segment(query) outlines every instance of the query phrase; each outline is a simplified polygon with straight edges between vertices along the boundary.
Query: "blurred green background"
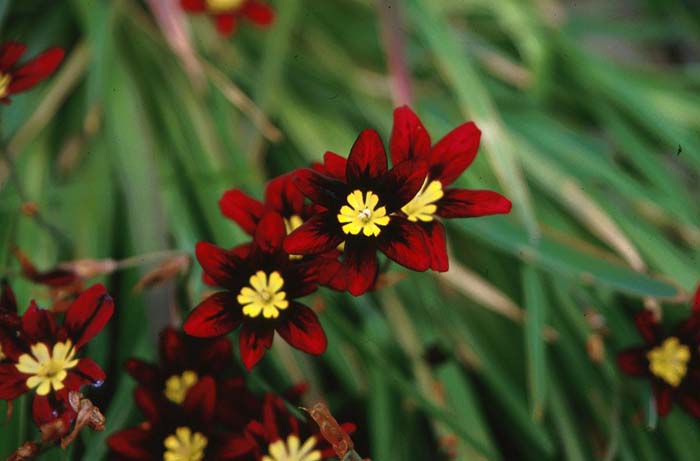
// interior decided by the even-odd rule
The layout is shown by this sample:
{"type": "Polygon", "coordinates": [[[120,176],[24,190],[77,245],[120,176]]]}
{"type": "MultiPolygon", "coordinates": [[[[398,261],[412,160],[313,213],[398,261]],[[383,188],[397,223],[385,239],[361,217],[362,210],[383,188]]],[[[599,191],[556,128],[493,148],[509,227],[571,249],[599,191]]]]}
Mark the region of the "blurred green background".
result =
{"type": "MultiPolygon", "coordinates": [[[[22,1],[0,1],[1,39],[27,42],[29,57],[52,45],[66,46],[67,56],[58,73],[34,91],[14,97],[11,106],[0,107],[0,146],[16,161],[16,182],[0,161],[0,273],[15,274],[18,266],[8,248],[15,242],[42,268],[81,258],[123,258],[169,249],[191,252],[200,239],[228,247],[246,240],[244,234],[220,215],[217,202],[224,189],[238,187],[260,198],[266,179],[320,159],[327,149],[345,156],[360,129],[374,126],[388,141],[394,105],[406,101],[408,83],[414,108],[436,140],[462,122],[473,119],[483,131],[481,154],[460,180],[461,187],[498,189],[515,203],[511,215],[449,222],[452,270],[446,274],[408,274],[404,281],[357,299],[323,290],[308,302],[325,308],[319,315],[329,338],[328,352],[320,358],[308,357],[279,341],[251,377],[253,387],[280,390],[301,379],[310,383],[309,399],[326,398],[338,419],[356,421],[358,451],[376,461],[512,459],[696,460],[700,449],[698,422],[676,407],[666,419],[655,418],[648,383],[621,376],[614,363],[616,351],[641,341],[631,321],[634,312],[663,303],[665,323],[687,315],[687,294],[700,279],[700,9],[693,0],[577,1],[533,0],[277,0],[277,20],[269,30],[243,24],[231,39],[219,37],[208,18],[171,16],[154,16],[151,6],[169,2],[124,0],[22,1]],[[39,218],[21,214],[21,205],[30,201],[38,205],[39,218]]],[[[199,299],[204,289],[196,263],[186,277],[137,295],[132,288],[152,262],[103,278],[117,300],[117,313],[108,328],[89,347],[89,352],[108,372],[106,385],[90,394],[108,414],[107,432],[85,435],[67,452],[48,452],[42,460],[105,460],[108,433],[140,420],[131,398],[133,382],[120,367],[127,356],[154,357],[154,335],[177,309],[183,316],[199,299]]],[[[0,427],[0,457],[5,457],[32,434],[28,400],[21,400],[11,420],[0,427]]],[[[47,303],[45,290],[13,278],[22,308],[31,297],[47,303]]]]}

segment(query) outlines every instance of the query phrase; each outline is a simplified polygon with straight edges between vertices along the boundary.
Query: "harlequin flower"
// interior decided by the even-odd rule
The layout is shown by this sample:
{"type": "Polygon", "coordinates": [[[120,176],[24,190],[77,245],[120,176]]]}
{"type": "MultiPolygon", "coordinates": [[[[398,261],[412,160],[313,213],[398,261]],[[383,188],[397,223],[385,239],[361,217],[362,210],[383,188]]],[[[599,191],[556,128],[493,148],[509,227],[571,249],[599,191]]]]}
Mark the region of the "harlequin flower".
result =
{"type": "MultiPolygon", "coordinates": [[[[422,160],[410,160],[396,164],[392,169],[388,169],[386,153],[378,133],[373,130],[365,130],[360,135],[353,146],[346,162],[340,161],[329,167],[335,174],[323,174],[311,169],[298,170],[294,176],[295,183],[305,195],[322,208],[310,219],[288,236],[283,246],[289,254],[315,254],[327,252],[344,242],[343,254],[349,292],[359,296],[373,286],[378,274],[377,250],[404,266],[417,271],[426,271],[430,265],[430,255],[423,231],[420,226],[397,213],[417,194],[426,176],[426,163],[422,160]],[[344,162],[344,176],[336,171],[344,162]]],[[[339,158],[334,153],[326,157],[339,158]]]]}
{"type": "Polygon", "coordinates": [[[618,354],[618,364],[622,371],[632,376],[645,377],[651,381],[658,413],[663,416],[669,413],[673,399],[677,401],[693,416],[700,417],[700,394],[698,390],[700,382],[700,286],[695,295],[691,317],[675,327],[670,334],[664,334],[650,311],[642,311],[635,319],[637,327],[646,344],[642,346],[627,349],[618,354]]]}
{"type": "Polygon", "coordinates": [[[60,48],[50,48],[30,61],[18,66],[17,63],[26,50],[26,45],[14,42],[6,42],[0,48],[0,102],[9,104],[11,95],[28,90],[52,74],[61,62],[64,56],[64,50],[60,48]]]}
{"type": "MultiPolygon", "coordinates": [[[[253,447],[250,441],[241,434],[232,433],[216,426],[214,417],[216,408],[221,404],[217,399],[217,390],[213,379],[206,375],[187,391],[187,396],[181,405],[172,405],[160,398],[158,393],[154,393],[145,388],[137,388],[134,395],[137,404],[146,417],[146,421],[138,426],[120,431],[109,437],[107,442],[111,451],[110,459],[125,461],[161,460],[168,461],[226,461],[243,460],[253,447]]],[[[227,411],[236,411],[234,407],[227,411]]]]}
{"type": "Polygon", "coordinates": [[[0,365],[0,399],[11,400],[26,392],[34,391],[35,420],[39,415],[36,408],[54,408],[59,401],[67,399],[67,392],[72,390],[77,391],[84,385],[100,386],[105,378],[105,374],[95,362],[88,358],[80,358],[77,353],[91,339],[101,331],[110,318],[114,309],[113,302],[103,285],[95,285],[79,296],[66,312],[62,325],[57,325],[51,313],[39,308],[33,301],[21,319],[14,347],[7,350],[8,341],[3,342],[3,348],[8,360],[0,365]]]}
{"type": "Polygon", "coordinates": [[[218,31],[223,35],[227,36],[233,33],[239,21],[244,18],[260,26],[269,26],[273,21],[275,16],[274,11],[269,5],[257,0],[181,0],[181,6],[186,11],[194,13],[206,13],[210,15],[215,22],[218,31]]]}
{"type": "Polygon", "coordinates": [[[141,387],[148,389],[154,395],[166,400],[175,405],[182,405],[185,401],[189,391],[207,376],[214,379],[221,404],[215,409],[216,419],[223,422],[230,428],[243,429],[251,416],[260,408],[256,397],[246,390],[242,378],[230,376],[229,372],[234,359],[230,341],[224,337],[213,339],[202,339],[184,335],[171,328],[167,328],[161,332],[159,339],[159,361],[156,365],[132,357],[125,364],[126,370],[138,383],[141,387]],[[229,410],[237,407],[235,413],[229,410]]]}
{"type": "MultiPolygon", "coordinates": [[[[247,432],[256,442],[254,453],[258,461],[317,461],[334,458],[335,454],[331,445],[316,431],[311,431],[306,427],[301,425],[298,419],[290,413],[282,399],[274,394],[266,393],[264,400],[262,414],[260,420],[253,421],[248,425],[247,432]]],[[[340,426],[345,432],[352,433],[355,429],[355,424],[345,423],[340,426]]]]}
{"type": "MultiPolygon", "coordinates": [[[[293,183],[293,173],[288,173],[270,180],[266,186],[264,195],[265,199],[264,203],[246,194],[239,189],[232,189],[225,192],[220,199],[219,204],[222,214],[235,222],[248,234],[254,235],[257,225],[264,214],[269,211],[276,211],[283,217],[287,234],[295,230],[316,213],[318,207],[307,202],[306,198],[293,183]]],[[[339,260],[341,252],[334,247],[326,253],[319,255],[305,256],[306,262],[316,263],[318,267],[318,284],[344,292],[347,288],[343,267],[339,260]]],[[[302,259],[303,255],[290,255],[290,258],[302,259]]]]}
{"type": "Polygon", "coordinates": [[[226,290],[212,295],[193,310],[183,325],[187,334],[198,337],[213,337],[227,334],[242,325],[239,337],[239,347],[244,365],[249,370],[262,358],[266,350],[271,347],[275,330],[292,346],[307,353],[318,355],[325,351],[327,339],[313,310],[294,300],[311,293],[317,289],[317,274],[313,265],[289,257],[281,247],[286,233],[283,219],[277,212],[269,212],[259,221],[252,244],[228,251],[211,244],[202,242],[197,245],[196,252],[197,258],[205,272],[220,286],[226,290]]]}
{"type": "Polygon", "coordinates": [[[486,190],[468,190],[448,187],[467,169],[476,157],[481,136],[481,132],[473,122],[468,122],[456,128],[435,144],[431,144],[430,136],[417,116],[408,106],[395,109],[393,127],[390,146],[392,161],[396,163],[411,159],[424,159],[428,164],[428,172],[418,193],[400,210],[408,220],[420,224],[427,233],[432,255],[431,268],[438,271],[448,271],[448,261],[444,228],[437,218],[464,218],[506,213],[510,212],[512,205],[508,199],[497,192],[486,190]]]}
{"type": "Polygon", "coordinates": [[[8,359],[8,355],[12,354],[11,349],[16,354],[18,350],[17,337],[17,332],[19,331],[21,320],[17,313],[17,307],[15,295],[7,280],[2,280],[0,291],[0,363],[8,359]]]}

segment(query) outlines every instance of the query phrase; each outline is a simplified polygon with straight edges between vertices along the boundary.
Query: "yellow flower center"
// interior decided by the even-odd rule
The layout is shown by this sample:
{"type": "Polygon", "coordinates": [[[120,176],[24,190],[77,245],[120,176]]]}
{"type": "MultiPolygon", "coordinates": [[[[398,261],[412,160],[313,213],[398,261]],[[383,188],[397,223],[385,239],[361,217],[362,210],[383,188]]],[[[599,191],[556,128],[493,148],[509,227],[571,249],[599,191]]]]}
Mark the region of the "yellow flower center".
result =
{"type": "Polygon", "coordinates": [[[164,394],[167,399],[177,404],[182,404],[185,400],[188,392],[198,381],[198,373],[188,370],[179,375],[174,375],[166,380],[164,394]]]}
{"type": "Polygon", "coordinates": [[[163,455],[163,461],[202,461],[204,458],[204,454],[209,440],[202,434],[198,432],[193,433],[189,427],[178,427],[175,432],[164,440],[164,445],[166,449],[163,455]]]}
{"type": "Polygon", "coordinates": [[[687,372],[687,365],[691,355],[689,347],[680,343],[676,337],[669,337],[662,344],[647,353],[650,371],[656,376],[662,379],[671,386],[676,387],[680,384],[687,372]]]}
{"type": "Polygon", "coordinates": [[[3,97],[7,96],[8,90],[11,80],[11,76],[10,74],[6,74],[0,73],[0,98],[5,98],[3,97]]]}
{"type": "MultiPolygon", "coordinates": [[[[284,222],[286,230],[287,235],[291,234],[291,233],[302,225],[304,221],[299,215],[293,215],[288,218],[284,218],[284,222]]],[[[303,258],[303,255],[290,254],[289,257],[290,260],[301,259],[303,258]]]]}
{"type": "Polygon", "coordinates": [[[263,456],[262,461],[318,461],[322,459],[321,450],[315,449],[317,441],[315,437],[309,437],[302,445],[297,435],[291,435],[287,437],[286,442],[280,439],[269,445],[268,451],[268,455],[263,456]]]}
{"type": "Polygon", "coordinates": [[[341,207],[340,212],[337,216],[338,221],[343,224],[342,229],[345,234],[358,235],[361,231],[366,236],[378,236],[381,231],[380,226],[385,226],[389,223],[390,218],[386,213],[386,209],[384,206],[376,208],[379,201],[379,197],[371,191],[367,191],[364,198],[361,190],[355,190],[347,196],[347,204],[341,207]]]}
{"type": "Polygon", "coordinates": [[[239,8],[247,0],[206,0],[207,9],[212,12],[224,12],[233,10],[239,8]]]}
{"type": "Polygon", "coordinates": [[[2,361],[7,357],[4,353],[2,347],[2,345],[0,345],[0,361],[2,361]]]}
{"type": "Polygon", "coordinates": [[[437,210],[437,207],[434,203],[444,196],[441,182],[437,180],[433,180],[429,184],[427,176],[420,190],[412,200],[401,209],[410,221],[415,222],[419,221],[428,222],[434,219],[434,214],[437,210]]]}
{"type": "Polygon", "coordinates": [[[67,370],[75,367],[78,363],[78,359],[75,359],[76,352],[70,340],[64,342],[59,342],[54,345],[51,352],[45,343],[38,343],[31,346],[31,354],[26,353],[21,355],[18,362],[15,366],[20,373],[32,375],[26,381],[27,388],[36,388],[37,394],[43,396],[49,394],[51,390],[58,391],[64,388],[63,382],[67,376],[67,370]]]}
{"type": "Polygon", "coordinates": [[[259,270],[253,275],[249,279],[250,286],[243,287],[237,297],[237,301],[243,306],[243,314],[253,318],[257,317],[262,313],[263,317],[268,318],[275,318],[279,317],[279,311],[287,308],[289,304],[286,298],[286,294],[282,289],[284,285],[284,280],[278,272],[274,271],[268,275],[265,271],[259,270]]]}

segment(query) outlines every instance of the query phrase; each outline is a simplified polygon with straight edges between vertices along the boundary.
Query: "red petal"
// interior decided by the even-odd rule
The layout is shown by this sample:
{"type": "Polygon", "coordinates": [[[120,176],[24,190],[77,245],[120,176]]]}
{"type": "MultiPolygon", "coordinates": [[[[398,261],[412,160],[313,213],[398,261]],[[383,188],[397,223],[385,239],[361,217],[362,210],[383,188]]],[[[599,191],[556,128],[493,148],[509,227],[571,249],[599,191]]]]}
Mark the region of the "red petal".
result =
{"type": "Polygon", "coordinates": [[[5,72],[11,68],[19,59],[26,50],[26,45],[15,42],[7,42],[0,46],[0,71],[5,72]]]}
{"type": "Polygon", "coordinates": [[[211,376],[206,376],[199,379],[195,385],[189,390],[183,403],[183,407],[188,415],[195,415],[197,420],[206,423],[210,422],[213,417],[217,400],[216,397],[216,386],[215,382],[211,376]]]}
{"type": "Polygon", "coordinates": [[[46,78],[54,72],[63,59],[65,53],[63,49],[59,48],[51,48],[25,64],[18,68],[13,73],[13,78],[7,90],[10,93],[15,93],[26,90],[32,87],[42,80],[46,78]]]}
{"type": "Polygon", "coordinates": [[[159,352],[162,364],[168,367],[176,366],[183,363],[187,357],[187,347],[183,337],[174,329],[169,327],[162,331],[159,336],[159,352]]]}
{"type": "Polygon", "coordinates": [[[233,352],[231,343],[227,337],[222,337],[213,340],[205,341],[198,353],[197,360],[201,360],[201,362],[207,364],[209,369],[213,372],[222,371],[231,363],[233,356],[233,352]]]}
{"type": "Polygon", "coordinates": [[[323,167],[325,174],[331,177],[345,183],[346,179],[347,159],[339,155],[329,151],[324,154],[324,162],[323,167]]]}
{"type": "Polygon", "coordinates": [[[243,319],[242,311],[235,298],[236,294],[229,292],[220,292],[212,295],[202,302],[190,313],[183,326],[184,331],[189,335],[197,337],[212,337],[224,335],[232,331],[238,327],[243,319]]]}
{"type": "Polygon", "coordinates": [[[26,312],[22,315],[22,330],[32,344],[39,342],[52,342],[56,337],[56,325],[53,317],[49,311],[39,308],[33,300],[26,312]]]}
{"type": "Polygon", "coordinates": [[[326,351],[327,343],[327,339],[323,329],[315,313],[309,308],[297,302],[292,302],[290,308],[286,322],[279,324],[276,328],[277,332],[292,346],[304,352],[315,355],[319,355],[326,351]]]}
{"type": "Polygon", "coordinates": [[[692,308],[693,313],[698,314],[700,314],[700,285],[698,285],[698,286],[693,299],[692,308]]]}
{"type": "Polygon", "coordinates": [[[305,197],[301,192],[294,184],[292,180],[294,171],[277,177],[269,181],[265,190],[265,205],[280,213],[284,217],[289,217],[294,214],[301,215],[304,207],[305,197]]]}
{"type": "Polygon", "coordinates": [[[407,160],[395,166],[382,180],[384,189],[380,199],[384,199],[387,209],[387,213],[392,213],[398,210],[412,200],[421,188],[427,176],[427,165],[425,161],[419,160],[407,160]]]}
{"type": "Polygon", "coordinates": [[[683,407],[693,416],[700,419],[700,396],[693,394],[686,394],[688,393],[680,395],[680,402],[683,407]]]}
{"type": "Polygon", "coordinates": [[[144,387],[139,387],[134,390],[134,400],[137,406],[143,414],[146,420],[157,426],[161,420],[162,415],[161,406],[159,403],[160,397],[155,391],[144,387]]]}
{"type": "Polygon", "coordinates": [[[348,291],[354,296],[360,296],[370,289],[374,285],[378,272],[378,262],[375,247],[368,245],[362,238],[350,239],[346,241],[344,255],[348,281],[348,291]]]}
{"type": "Polygon", "coordinates": [[[264,212],[264,205],[260,202],[238,189],[233,189],[225,192],[219,201],[219,207],[223,215],[237,223],[244,231],[250,235],[254,234],[257,224],[264,212]]]}
{"type": "Polygon", "coordinates": [[[102,385],[106,377],[104,372],[99,365],[89,358],[81,358],[75,368],[68,370],[68,375],[64,381],[65,387],[70,390],[79,390],[82,386],[89,385],[94,387],[98,387],[102,385]]]}
{"type": "Polygon", "coordinates": [[[130,358],[125,362],[124,367],[128,374],[132,376],[136,380],[138,384],[145,386],[151,386],[157,383],[159,378],[159,371],[157,366],[141,360],[140,359],[130,358]]]}
{"type": "Polygon", "coordinates": [[[181,7],[186,11],[193,12],[202,12],[206,11],[206,5],[205,0],[181,0],[180,3],[181,7]]]}
{"type": "Polygon", "coordinates": [[[216,27],[220,34],[226,36],[230,36],[234,32],[236,25],[236,16],[233,14],[220,14],[215,16],[215,21],[216,27]]]}
{"type": "Polygon", "coordinates": [[[656,404],[657,411],[660,417],[666,416],[670,412],[672,404],[672,393],[671,388],[666,385],[662,384],[653,384],[654,388],[653,391],[656,404]]]}
{"type": "MultiPolygon", "coordinates": [[[[139,428],[129,428],[112,434],[107,440],[108,447],[120,458],[124,460],[135,461],[153,461],[155,455],[151,449],[154,441],[152,439],[153,435],[150,431],[139,428]]],[[[159,449],[158,455],[160,455],[161,447],[159,449]]]]}
{"type": "Polygon", "coordinates": [[[476,156],[480,142],[481,132],[472,121],[455,128],[436,144],[432,150],[430,160],[430,174],[431,178],[440,180],[444,186],[452,183],[472,162],[476,156]]]}
{"type": "Polygon", "coordinates": [[[344,239],[343,235],[338,231],[339,229],[335,223],[330,222],[334,217],[329,215],[329,211],[315,216],[308,220],[301,226],[287,236],[284,242],[284,251],[290,254],[314,254],[325,253],[337,247],[344,239]]]}
{"type": "Polygon", "coordinates": [[[249,371],[261,360],[267,350],[271,347],[274,336],[274,328],[257,330],[249,324],[245,324],[241,330],[239,338],[239,348],[242,360],[245,367],[249,371]]]}
{"type": "Polygon", "coordinates": [[[437,214],[442,217],[447,218],[462,218],[484,216],[489,215],[510,213],[512,206],[510,200],[495,191],[481,190],[446,189],[443,196],[437,203],[437,214]]]}
{"type": "Polygon", "coordinates": [[[17,304],[15,295],[8,281],[4,279],[2,281],[2,286],[0,294],[0,310],[4,310],[15,313],[17,312],[17,304]]]}
{"type": "Polygon", "coordinates": [[[351,183],[381,176],[387,172],[387,158],[383,143],[378,133],[374,130],[367,129],[361,132],[351,149],[347,162],[346,171],[347,182],[351,183]]]}
{"type": "Polygon", "coordinates": [[[637,347],[624,350],[618,354],[617,359],[619,368],[625,373],[634,376],[642,376],[648,374],[649,370],[649,364],[646,355],[648,349],[644,347],[637,347]]]}
{"type": "Polygon", "coordinates": [[[641,335],[646,342],[649,343],[655,342],[660,336],[660,327],[651,311],[647,310],[644,310],[635,316],[635,323],[641,335]]]}
{"type": "Polygon", "coordinates": [[[204,242],[199,242],[196,246],[196,256],[203,269],[219,286],[226,287],[234,286],[239,282],[238,271],[238,265],[241,259],[233,253],[210,243],[204,242]]]}
{"type": "Polygon", "coordinates": [[[320,255],[318,265],[318,281],[319,285],[325,286],[334,290],[341,291],[347,291],[347,277],[344,265],[338,260],[338,252],[332,252],[326,255],[320,255]]]}
{"type": "Polygon", "coordinates": [[[402,265],[410,269],[417,271],[425,271],[430,267],[431,261],[431,255],[425,239],[425,233],[422,227],[417,223],[413,223],[399,216],[393,216],[389,224],[382,232],[379,237],[379,249],[386,254],[389,258],[402,265]]]}
{"type": "Polygon", "coordinates": [[[345,201],[347,194],[347,186],[338,180],[328,176],[319,173],[311,169],[299,169],[293,172],[293,182],[300,191],[313,202],[328,208],[336,208],[338,201],[345,201]]]}
{"type": "Polygon", "coordinates": [[[64,321],[64,325],[78,350],[82,347],[102,330],[111,317],[114,311],[114,304],[112,299],[102,284],[96,284],[81,294],[71,305],[67,312],[64,321]]]}
{"type": "Polygon", "coordinates": [[[252,22],[262,26],[266,26],[272,23],[275,17],[275,12],[270,6],[256,1],[249,1],[243,8],[243,14],[252,22]]]}
{"type": "Polygon", "coordinates": [[[390,145],[391,158],[394,165],[397,165],[405,160],[416,158],[428,160],[431,152],[431,140],[429,135],[419,118],[408,106],[402,106],[394,110],[394,119],[390,145]]]}
{"type": "Polygon", "coordinates": [[[265,214],[259,223],[255,233],[254,240],[255,244],[266,253],[273,253],[281,250],[283,242],[286,236],[286,229],[283,219],[279,213],[273,211],[265,214]]]}
{"type": "Polygon", "coordinates": [[[29,390],[26,385],[26,381],[29,376],[21,373],[17,370],[14,363],[6,363],[4,364],[0,364],[0,400],[13,400],[29,390]]]}
{"type": "Polygon", "coordinates": [[[444,272],[449,269],[449,261],[446,242],[445,229],[443,225],[438,220],[434,220],[431,222],[422,224],[423,230],[425,231],[426,243],[429,248],[431,259],[431,263],[430,268],[435,271],[444,272]]]}
{"type": "Polygon", "coordinates": [[[243,435],[226,435],[223,441],[221,441],[218,450],[213,458],[221,461],[235,460],[239,457],[252,451],[257,446],[251,440],[243,435]]]}

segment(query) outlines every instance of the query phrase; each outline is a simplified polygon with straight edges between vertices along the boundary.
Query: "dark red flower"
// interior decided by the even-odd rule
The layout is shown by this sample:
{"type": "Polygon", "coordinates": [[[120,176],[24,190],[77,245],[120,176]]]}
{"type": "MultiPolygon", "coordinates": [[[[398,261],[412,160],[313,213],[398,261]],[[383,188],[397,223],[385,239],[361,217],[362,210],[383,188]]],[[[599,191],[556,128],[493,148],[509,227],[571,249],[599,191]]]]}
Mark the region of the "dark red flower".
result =
{"type": "MultiPolygon", "coordinates": [[[[293,172],[276,177],[269,181],[265,189],[264,195],[265,199],[264,203],[248,195],[239,189],[232,189],[225,192],[220,199],[219,204],[222,214],[235,222],[247,233],[252,236],[262,216],[269,211],[275,211],[283,217],[287,234],[295,230],[315,214],[319,207],[309,203],[305,197],[293,183],[293,172]]],[[[342,265],[339,260],[341,253],[336,247],[326,253],[318,255],[292,255],[291,258],[302,258],[307,262],[318,266],[318,284],[340,291],[345,291],[347,287],[346,279],[342,265]]],[[[215,285],[207,278],[206,282],[215,285]]]]}
{"type": "Polygon", "coordinates": [[[7,355],[17,354],[21,349],[17,338],[21,323],[21,319],[17,313],[17,305],[15,296],[13,291],[7,280],[3,279],[1,283],[0,292],[0,363],[9,360],[7,355]]]}
{"type": "Polygon", "coordinates": [[[314,312],[294,299],[311,294],[317,287],[317,272],[313,265],[290,257],[281,247],[286,234],[283,218],[277,212],[268,212],[261,219],[256,229],[253,243],[230,251],[208,243],[200,242],[196,249],[197,258],[205,272],[220,286],[226,290],[212,295],[195,308],[184,323],[184,332],[197,337],[213,337],[226,334],[243,325],[239,337],[239,346],[243,363],[249,371],[263,356],[266,350],[271,347],[275,330],[292,346],[305,352],[317,355],[325,351],[327,343],[325,334],[314,312]]]}
{"type": "Polygon", "coordinates": [[[107,442],[110,449],[110,459],[121,461],[154,461],[158,460],[179,461],[223,461],[246,460],[245,455],[251,452],[253,445],[247,437],[221,429],[215,425],[215,410],[220,405],[215,382],[211,377],[205,376],[189,389],[185,399],[181,405],[172,405],[148,389],[140,387],[135,390],[134,397],[138,406],[146,417],[146,421],[138,426],[120,431],[110,436],[107,442]]]}
{"type": "Polygon", "coordinates": [[[14,94],[28,90],[52,74],[61,62],[64,56],[64,50],[60,48],[50,48],[30,61],[18,66],[17,63],[26,50],[26,45],[14,42],[7,42],[0,46],[0,102],[6,104],[10,102],[10,96],[14,94]]]}
{"type": "Polygon", "coordinates": [[[243,429],[251,416],[259,410],[259,403],[253,394],[247,391],[242,378],[227,375],[234,358],[230,341],[225,337],[213,339],[203,339],[187,336],[171,328],[167,328],[160,333],[159,350],[159,363],[153,364],[134,358],[127,360],[125,367],[128,373],[138,382],[139,386],[148,389],[153,395],[177,405],[183,404],[190,389],[207,376],[214,379],[221,404],[215,409],[216,419],[223,422],[231,429],[243,429]]]}
{"type": "Polygon", "coordinates": [[[454,129],[434,145],[419,118],[408,106],[395,109],[390,147],[392,162],[397,163],[410,159],[424,159],[428,164],[428,173],[418,194],[400,210],[410,221],[419,223],[427,233],[432,255],[431,268],[437,271],[448,271],[448,260],[444,226],[435,218],[458,218],[475,217],[510,212],[512,204],[507,198],[496,192],[485,190],[473,190],[446,188],[452,183],[468,168],[476,156],[480,142],[481,132],[473,122],[468,122],[454,129]]]}
{"type": "MultiPolygon", "coordinates": [[[[311,431],[289,412],[283,400],[275,394],[267,393],[264,398],[263,409],[260,420],[251,421],[247,429],[248,434],[257,443],[254,452],[256,460],[269,461],[317,461],[334,458],[335,454],[333,448],[317,430],[311,431]]],[[[345,423],[340,426],[346,433],[354,433],[355,425],[351,423],[345,423]]]]}
{"type": "Polygon", "coordinates": [[[670,335],[665,334],[651,312],[646,310],[638,314],[635,319],[638,330],[645,341],[645,345],[626,349],[618,354],[618,365],[623,372],[630,375],[650,379],[659,415],[664,416],[668,414],[674,400],[695,417],[700,417],[700,394],[698,390],[700,382],[700,286],[694,297],[692,313],[689,318],[675,327],[670,335]]]}
{"type": "Polygon", "coordinates": [[[352,148],[347,161],[332,153],[326,154],[328,167],[327,175],[311,169],[298,170],[294,175],[295,184],[314,203],[320,207],[315,215],[287,237],[283,246],[289,254],[315,254],[324,253],[344,243],[343,253],[348,289],[355,296],[361,295],[373,286],[378,274],[377,249],[403,266],[418,271],[424,271],[429,268],[431,259],[424,232],[420,226],[397,213],[418,193],[426,176],[427,166],[424,160],[409,160],[395,164],[392,169],[388,169],[387,158],[383,144],[377,132],[373,130],[365,130],[360,134],[352,148]]]}
{"type": "Polygon", "coordinates": [[[79,358],[76,353],[91,339],[101,331],[112,315],[114,308],[113,302],[103,285],[95,285],[79,296],[66,312],[62,325],[57,325],[51,312],[41,309],[33,302],[21,318],[18,330],[13,341],[3,341],[3,349],[8,359],[0,365],[0,399],[11,400],[28,391],[35,390],[34,411],[35,420],[40,420],[43,413],[36,409],[55,408],[61,405],[61,401],[67,402],[68,391],[77,391],[84,385],[100,386],[105,378],[105,374],[95,362],[88,358],[79,358]]]}
{"type": "Polygon", "coordinates": [[[239,21],[244,18],[260,26],[269,26],[274,20],[275,14],[273,9],[269,5],[257,0],[181,0],[181,5],[184,10],[193,13],[206,13],[210,15],[215,22],[217,29],[222,35],[227,36],[231,35],[234,31],[239,21]]]}

